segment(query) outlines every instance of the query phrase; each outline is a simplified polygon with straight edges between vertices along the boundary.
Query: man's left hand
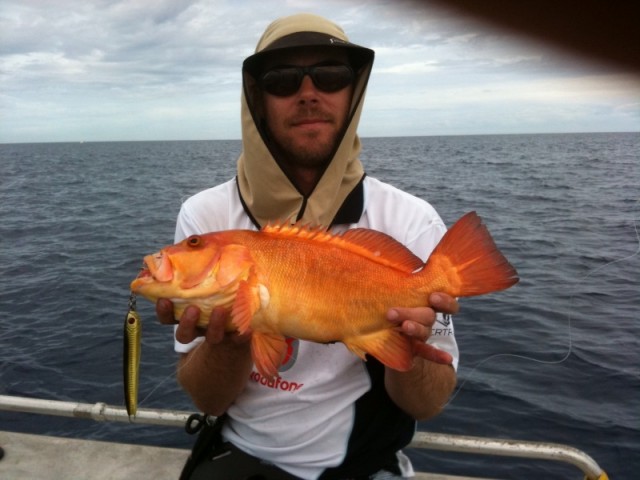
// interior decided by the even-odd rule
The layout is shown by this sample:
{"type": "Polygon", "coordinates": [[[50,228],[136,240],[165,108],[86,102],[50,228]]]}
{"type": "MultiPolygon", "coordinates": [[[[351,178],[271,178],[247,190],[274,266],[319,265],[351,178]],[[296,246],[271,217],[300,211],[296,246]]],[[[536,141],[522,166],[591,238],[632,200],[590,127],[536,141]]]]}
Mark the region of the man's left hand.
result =
{"type": "Polygon", "coordinates": [[[450,354],[425,343],[427,339],[431,336],[432,328],[436,320],[436,313],[454,314],[459,311],[459,304],[455,298],[443,293],[435,292],[430,295],[429,300],[430,307],[417,307],[413,308],[399,307],[391,308],[387,313],[387,319],[391,322],[397,325],[398,329],[413,340],[414,354],[432,362],[443,364],[451,364],[453,359],[450,354]]]}

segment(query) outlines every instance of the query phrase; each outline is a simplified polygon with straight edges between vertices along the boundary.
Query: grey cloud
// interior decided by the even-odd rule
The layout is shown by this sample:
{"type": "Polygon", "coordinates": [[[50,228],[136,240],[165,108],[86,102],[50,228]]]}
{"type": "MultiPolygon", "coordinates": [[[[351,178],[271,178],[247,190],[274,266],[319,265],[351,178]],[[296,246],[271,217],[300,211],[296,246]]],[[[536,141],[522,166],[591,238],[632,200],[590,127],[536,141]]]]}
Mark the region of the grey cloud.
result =
{"type": "MultiPolygon", "coordinates": [[[[250,54],[266,25],[276,17],[305,9],[327,16],[342,25],[352,40],[375,49],[377,54],[362,127],[370,129],[371,122],[397,105],[396,100],[409,103],[412,109],[402,112],[404,121],[427,134],[433,125],[426,122],[435,109],[443,119],[455,118],[464,129],[464,118],[484,118],[482,109],[501,110],[500,96],[493,96],[491,105],[472,104],[473,115],[458,109],[459,92],[474,92],[476,88],[499,93],[505,84],[510,86],[512,108],[517,109],[517,85],[526,85],[526,79],[572,77],[579,73],[596,71],[593,67],[583,66],[561,54],[497,31],[489,30],[471,20],[440,9],[419,7],[410,0],[307,0],[303,1],[249,0],[132,0],[128,1],[96,0],[81,2],[69,0],[4,0],[0,6],[0,100],[4,117],[13,119],[0,125],[1,142],[25,132],[20,139],[72,138],[81,128],[83,140],[90,139],[88,124],[99,138],[121,139],[123,122],[148,124],[148,131],[165,132],[173,127],[172,118],[193,119],[192,123],[181,119],[182,136],[189,138],[189,127],[202,139],[203,123],[232,123],[227,131],[237,132],[240,88],[240,64],[250,54]],[[30,137],[46,129],[48,137],[30,137]],[[435,106],[434,98],[443,99],[435,106]]],[[[536,114],[543,116],[544,109],[537,109],[536,114]]]]}

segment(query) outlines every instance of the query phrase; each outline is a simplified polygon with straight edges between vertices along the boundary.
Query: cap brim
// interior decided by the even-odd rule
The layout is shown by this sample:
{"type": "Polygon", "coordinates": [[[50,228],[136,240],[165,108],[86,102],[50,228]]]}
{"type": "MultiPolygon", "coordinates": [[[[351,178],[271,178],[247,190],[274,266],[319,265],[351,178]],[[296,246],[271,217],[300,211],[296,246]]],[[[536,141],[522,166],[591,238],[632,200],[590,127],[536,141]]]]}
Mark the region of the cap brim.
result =
{"type": "Polygon", "coordinates": [[[313,47],[325,47],[342,49],[346,51],[352,68],[357,71],[363,66],[372,62],[374,58],[374,51],[368,48],[360,46],[324,33],[316,32],[298,32],[279,38],[267,46],[262,50],[246,58],[243,64],[243,69],[256,78],[262,71],[265,60],[269,59],[285,50],[299,49],[313,47]]]}

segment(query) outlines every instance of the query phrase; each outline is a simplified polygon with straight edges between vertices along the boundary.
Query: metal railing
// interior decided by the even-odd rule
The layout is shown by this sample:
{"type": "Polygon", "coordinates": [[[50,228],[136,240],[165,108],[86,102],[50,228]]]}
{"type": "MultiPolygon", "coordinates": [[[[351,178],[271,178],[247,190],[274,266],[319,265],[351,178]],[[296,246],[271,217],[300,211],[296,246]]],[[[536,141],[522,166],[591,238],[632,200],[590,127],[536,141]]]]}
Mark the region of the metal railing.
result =
{"type": "MultiPolygon", "coordinates": [[[[586,480],[608,480],[608,476],[588,454],[576,448],[560,444],[466,436],[424,432],[417,432],[409,447],[445,451],[548,460],[572,464],[583,472],[586,480]]],[[[101,421],[129,422],[143,424],[183,427],[191,412],[140,408],[134,418],[130,419],[124,407],[113,406],[102,403],[91,404],[0,395],[0,410],[89,419],[101,421]]]]}
{"type": "Polygon", "coordinates": [[[135,417],[130,420],[125,407],[113,406],[101,402],[93,404],[82,403],[0,395],[0,410],[14,411],[18,412],[89,419],[97,421],[126,422],[154,425],[184,427],[186,421],[191,412],[185,412],[169,410],[139,408],[135,417]]]}

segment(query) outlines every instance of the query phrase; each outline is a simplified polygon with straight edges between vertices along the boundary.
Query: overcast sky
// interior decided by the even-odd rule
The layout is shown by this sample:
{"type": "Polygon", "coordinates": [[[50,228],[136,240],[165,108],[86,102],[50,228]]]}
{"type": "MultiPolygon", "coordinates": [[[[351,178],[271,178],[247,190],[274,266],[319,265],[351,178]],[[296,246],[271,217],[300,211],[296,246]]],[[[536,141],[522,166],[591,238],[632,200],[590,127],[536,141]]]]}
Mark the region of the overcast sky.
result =
{"type": "Polygon", "coordinates": [[[0,142],[235,139],[240,137],[240,71],[242,60],[251,53],[265,26],[277,17],[301,11],[319,13],[341,24],[352,41],[375,49],[376,59],[360,126],[361,136],[442,135],[508,133],[640,131],[640,79],[614,68],[588,62],[549,47],[428,6],[417,10],[398,0],[308,0],[298,1],[252,0],[84,0],[1,0],[0,5],[0,142]]]}

